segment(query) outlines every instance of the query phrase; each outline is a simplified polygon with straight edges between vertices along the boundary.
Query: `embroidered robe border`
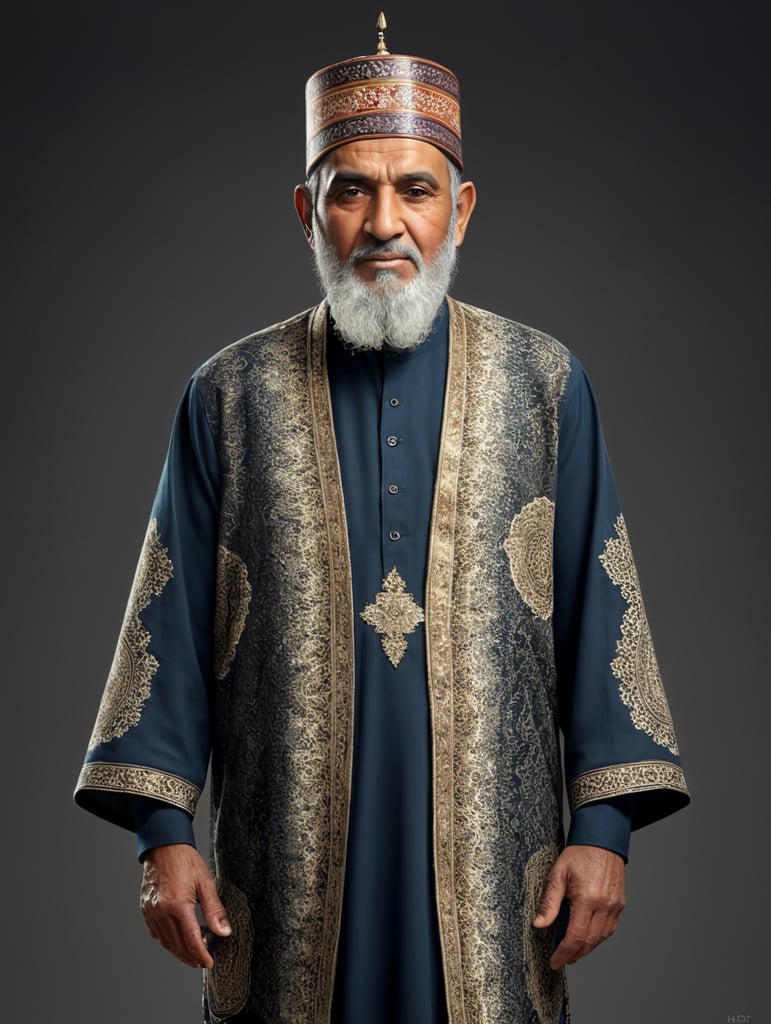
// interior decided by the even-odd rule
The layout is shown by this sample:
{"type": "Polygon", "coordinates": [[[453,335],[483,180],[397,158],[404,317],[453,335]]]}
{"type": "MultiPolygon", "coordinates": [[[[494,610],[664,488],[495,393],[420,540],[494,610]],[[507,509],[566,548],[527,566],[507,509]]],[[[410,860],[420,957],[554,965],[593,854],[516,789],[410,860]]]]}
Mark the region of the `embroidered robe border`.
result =
{"type": "Polygon", "coordinates": [[[454,850],[453,667],[451,625],[451,603],[454,541],[457,494],[466,393],[466,335],[464,318],[455,301],[450,300],[450,340],[445,399],[436,487],[430,534],[426,592],[426,636],[429,701],[432,722],[435,883],[449,1022],[465,1024],[464,998],[460,938],[456,896],[454,850]]]}
{"type": "Polygon", "coordinates": [[[351,788],[354,714],[354,616],[350,557],[340,469],[335,436],[326,360],[326,303],[321,303],[310,316],[308,331],[308,367],[313,426],[327,533],[331,587],[330,604],[331,624],[331,693],[333,704],[331,715],[330,786],[330,854],[322,942],[314,1015],[321,1024],[330,1020],[341,920],[351,788]]]}

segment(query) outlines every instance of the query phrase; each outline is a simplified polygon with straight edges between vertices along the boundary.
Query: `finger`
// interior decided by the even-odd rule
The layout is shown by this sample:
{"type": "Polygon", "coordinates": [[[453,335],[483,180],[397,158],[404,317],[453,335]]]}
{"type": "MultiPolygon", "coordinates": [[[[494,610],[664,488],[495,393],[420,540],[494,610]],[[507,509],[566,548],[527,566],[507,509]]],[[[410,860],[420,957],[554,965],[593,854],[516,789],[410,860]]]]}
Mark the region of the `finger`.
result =
{"type": "Polygon", "coordinates": [[[232,932],[232,928],[229,922],[226,911],[219,898],[214,881],[210,876],[200,878],[198,885],[198,900],[206,923],[213,933],[220,936],[229,936],[232,932]]]}
{"type": "Polygon", "coordinates": [[[600,912],[593,915],[585,940],[589,952],[603,941],[611,936],[615,930],[617,923],[618,917],[605,913],[600,912]]]}
{"type": "Polygon", "coordinates": [[[575,905],[571,904],[568,925],[564,936],[552,955],[550,962],[552,969],[557,970],[569,963],[573,963],[583,955],[586,943],[586,937],[589,931],[593,915],[590,911],[575,905]]]}
{"type": "Polygon", "coordinates": [[[552,924],[556,919],[566,892],[566,880],[564,875],[550,872],[545,881],[537,912],[533,921],[533,926],[537,928],[544,928],[552,924]]]}
{"type": "Polygon", "coordinates": [[[186,905],[171,907],[161,914],[157,909],[143,908],[143,916],[150,935],[179,960],[193,967],[213,967],[213,961],[204,943],[199,924],[192,906],[186,905]]]}
{"type": "Polygon", "coordinates": [[[595,911],[591,921],[589,930],[586,937],[586,941],[588,948],[587,953],[614,934],[618,926],[624,902],[614,901],[601,911],[595,911]]]}
{"type": "Polygon", "coordinates": [[[154,936],[162,947],[169,952],[177,959],[189,966],[196,968],[211,966],[210,962],[204,964],[204,958],[196,947],[195,942],[191,942],[187,926],[175,918],[168,917],[157,923],[154,936]]]}
{"type": "Polygon", "coordinates": [[[142,915],[145,926],[151,938],[157,941],[160,941],[160,934],[149,916],[143,912],[142,915]]]}
{"type": "Polygon", "coordinates": [[[576,923],[576,927],[572,930],[569,924],[565,937],[553,954],[550,964],[555,970],[566,964],[573,964],[593,951],[604,941],[614,933],[618,925],[621,910],[618,908],[612,912],[602,911],[592,913],[587,923],[585,934],[581,935],[583,924],[576,923]]]}
{"type": "Polygon", "coordinates": [[[180,961],[194,968],[211,968],[214,962],[204,942],[200,927],[194,914],[192,920],[176,920],[171,922],[167,933],[170,939],[167,949],[180,961]]]}

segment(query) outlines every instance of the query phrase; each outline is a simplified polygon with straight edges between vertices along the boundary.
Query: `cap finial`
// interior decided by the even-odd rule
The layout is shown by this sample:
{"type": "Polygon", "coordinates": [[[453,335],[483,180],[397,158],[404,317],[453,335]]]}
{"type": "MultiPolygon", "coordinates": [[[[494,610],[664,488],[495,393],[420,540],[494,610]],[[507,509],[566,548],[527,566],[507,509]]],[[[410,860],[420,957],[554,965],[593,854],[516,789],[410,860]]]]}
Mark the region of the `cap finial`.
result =
{"type": "Polygon", "coordinates": [[[387,27],[387,22],[383,11],[381,11],[379,15],[377,23],[378,35],[377,54],[383,54],[387,55],[391,53],[387,48],[384,35],[384,32],[387,27]]]}

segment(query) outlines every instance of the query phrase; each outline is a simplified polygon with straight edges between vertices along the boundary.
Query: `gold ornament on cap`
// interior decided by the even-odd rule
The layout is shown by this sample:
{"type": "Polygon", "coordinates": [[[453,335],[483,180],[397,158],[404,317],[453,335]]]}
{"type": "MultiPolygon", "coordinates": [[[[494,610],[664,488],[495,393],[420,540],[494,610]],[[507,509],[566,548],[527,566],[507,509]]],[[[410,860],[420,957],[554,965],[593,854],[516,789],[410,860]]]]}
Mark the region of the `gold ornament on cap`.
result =
{"type": "Polygon", "coordinates": [[[378,35],[377,54],[390,54],[390,52],[387,48],[385,40],[384,32],[387,27],[387,22],[383,11],[381,11],[379,15],[377,23],[378,35]]]}

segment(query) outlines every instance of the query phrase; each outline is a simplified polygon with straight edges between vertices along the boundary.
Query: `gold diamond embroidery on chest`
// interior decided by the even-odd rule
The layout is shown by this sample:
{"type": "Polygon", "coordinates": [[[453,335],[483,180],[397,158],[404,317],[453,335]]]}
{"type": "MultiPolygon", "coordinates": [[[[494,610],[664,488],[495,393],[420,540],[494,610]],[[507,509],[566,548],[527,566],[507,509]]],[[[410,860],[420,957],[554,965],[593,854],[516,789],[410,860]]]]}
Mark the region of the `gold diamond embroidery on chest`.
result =
{"type": "Polygon", "coordinates": [[[424,611],[414,602],[412,593],[405,593],[405,583],[394,566],[382,583],[383,591],[376,595],[375,604],[368,604],[360,614],[361,618],[375,629],[381,637],[381,644],[386,655],[394,667],[398,666],[407,648],[406,634],[412,633],[420,622],[424,622],[424,611]]]}
{"type": "Polygon", "coordinates": [[[619,681],[619,693],[623,702],[628,708],[633,725],[648,735],[658,744],[677,754],[678,750],[670,712],[656,658],[624,517],[619,515],[615,523],[617,537],[608,539],[603,554],[598,557],[612,583],[619,588],[627,607],[621,623],[621,635],[616,648],[617,655],[611,664],[613,673],[619,681]]]}

